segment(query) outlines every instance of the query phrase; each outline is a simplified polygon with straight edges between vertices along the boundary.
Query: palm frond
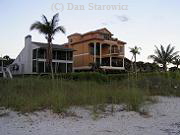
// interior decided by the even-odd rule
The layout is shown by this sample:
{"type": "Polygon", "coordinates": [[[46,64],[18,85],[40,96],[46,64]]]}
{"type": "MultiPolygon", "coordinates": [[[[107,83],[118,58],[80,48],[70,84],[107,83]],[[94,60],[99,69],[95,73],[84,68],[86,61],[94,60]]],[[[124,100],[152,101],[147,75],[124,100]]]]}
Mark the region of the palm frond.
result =
{"type": "Polygon", "coordinates": [[[37,21],[31,25],[30,30],[32,30],[36,29],[41,25],[43,25],[41,22],[37,21]]]}
{"type": "Polygon", "coordinates": [[[48,24],[49,22],[46,16],[44,15],[42,15],[42,22],[43,20],[44,24],[48,24]]]}
{"type": "Polygon", "coordinates": [[[161,55],[166,56],[166,52],[163,45],[160,46],[161,55]]]}
{"type": "Polygon", "coordinates": [[[66,32],[66,31],[64,27],[62,26],[58,26],[58,27],[54,29],[53,33],[55,34],[57,32],[62,32],[64,35],[66,32]]]}
{"type": "Polygon", "coordinates": [[[56,27],[57,25],[58,27],[59,17],[59,13],[56,13],[53,17],[51,21],[51,25],[52,29],[56,27]]]}
{"type": "Polygon", "coordinates": [[[167,65],[168,63],[172,63],[172,62],[177,55],[178,53],[178,51],[174,52],[175,48],[176,47],[172,46],[169,44],[165,50],[164,46],[160,45],[160,47],[159,49],[156,45],[155,48],[156,48],[154,52],[155,52],[155,55],[150,55],[148,58],[155,60],[153,61],[161,64],[163,64],[164,71],[165,70],[167,69],[167,65]]]}
{"type": "Polygon", "coordinates": [[[35,22],[35,23],[31,25],[30,30],[37,30],[39,33],[47,35],[49,33],[49,29],[48,25],[46,25],[40,22],[35,22]]]}
{"type": "Polygon", "coordinates": [[[156,47],[155,51],[154,51],[157,56],[161,58],[163,57],[160,49],[155,45],[155,49],[156,47]]]}

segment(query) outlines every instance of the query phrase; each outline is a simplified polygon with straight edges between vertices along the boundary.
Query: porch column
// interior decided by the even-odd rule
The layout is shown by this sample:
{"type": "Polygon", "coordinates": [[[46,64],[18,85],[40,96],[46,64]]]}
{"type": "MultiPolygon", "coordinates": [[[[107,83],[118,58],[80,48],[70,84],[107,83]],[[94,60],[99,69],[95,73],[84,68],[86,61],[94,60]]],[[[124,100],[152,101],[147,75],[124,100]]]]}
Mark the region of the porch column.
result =
{"type": "Polygon", "coordinates": [[[100,42],[100,67],[102,63],[102,44],[100,42]]]}
{"type": "Polygon", "coordinates": [[[112,45],[110,45],[110,67],[112,67],[112,56],[111,55],[112,45]]]}
{"type": "Polygon", "coordinates": [[[94,42],[94,63],[96,63],[96,42],[94,42]]]}
{"type": "Polygon", "coordinates": [[[66,66],[66,70],[65,70],[67,74],[67,50],[66,52],[66,64],[65,62],[66,66]]]}

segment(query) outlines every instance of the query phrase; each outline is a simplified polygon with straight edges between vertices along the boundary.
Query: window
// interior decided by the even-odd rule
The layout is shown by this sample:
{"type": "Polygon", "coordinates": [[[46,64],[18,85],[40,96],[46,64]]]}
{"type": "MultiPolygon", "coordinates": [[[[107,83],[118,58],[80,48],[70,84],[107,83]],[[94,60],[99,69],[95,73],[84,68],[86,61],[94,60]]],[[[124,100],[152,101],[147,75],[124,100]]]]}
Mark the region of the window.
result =
{"type": "Polygon", "coordinates": [[[90,54],[93,55],[94,55],[94,47],[92,46],[90,46],[90,54]]]}
{"type": "Polygon", "coordinates": [[[90,43],[89,46],[89,51],[91,55],[94,55],[94,43],[90,43]]]}
{"type": "Polygon", "coordinates": [[[57,56],[56,55],[57,51],[52,51],[52,55],[53,59],[57,59],[57,56]]]}
{"type": "Polygon", "coordinates": [[[66,71],[66,63],[57,63],[57,72],[60,73],[65,73],[66,71]]]}
{"type": "Polygon", "coordinates": [[[45,64],[45,71],[46,73],[50,73],[51,71],[50,66],[46,61],[45,64]]]}
{"type": "Polygon", "coordinates": [[[37,57],[37,49],[33,49],[33,59],[36,59],[37,57]]]}
{"type": "Polygon", "coordinates": [[[36,60],[33,60],[32,67],[32,71],[35,72],[36,72],[36,68],[37,64],[36,65],[36,60]]]}
{"type": "Polygon", "coordinates": [[[104,39],[109,40],[111,39],[111,35],[107,34],[102,35],[104,36],[104,39]]]}
{"type": "Polygon", "coordinates": [[[100,43],[96,43],[96,55],[100,55],[100,43]]]}
{"type": "Polygon", "coordinates": [[[120,53],[123,53],[124,51],[124,47],[122,46],[120,46],[120,53]]]}
{"type": "Polygon", "coordinates": [[[70,44],[72,42],[74,41],[71,39],[69,39],[70,44]]]}
{"type": "Polygon", "coordinates": [[[60,54],[60,59],[62,60],[66,60],[66,52],[65,51],[61,51],[60,54]]]}
{"type": "MultiPolygon", "coordinates": [[[[89,46],[89,51],[91,55],[94,55],[94,43],[90,43],[89,46]]],[[[96,55],[100,55],[100,43],[96,43],[96,55]]]]}
{"type": "Polygon", "coordinates": [[[67,60],[72,60],[73,59],[73,55],[71,51],[68,51],[67,54],[67,60]]]}
{"type": "Polygon", "coordinates": [[[72,63],[68,63],[67,66],[67,72],[72,72],[72,63]]]}
{"type": "Polygon", "coordinates": [[[44,71],[44,66],[45,66],[44,62],[38,61],[38,73],[42,73],[46,71],[44,71]]]}
{"type": "Polygon", "coordinates": [[[45,49],[39,48],[38,51],[38,58],[45,59],[45,49]]]}
{"type": "Polygon", "coordinates": [[[111,53],[118,53],[118,47],[115,45],[113,45],[112,48],[111,53]]]}
{"type": "Polygon", "coordinates": [[[66,52],[64,51],[57,51],[57,59],[60,60],[66,60],[66,52]]]}

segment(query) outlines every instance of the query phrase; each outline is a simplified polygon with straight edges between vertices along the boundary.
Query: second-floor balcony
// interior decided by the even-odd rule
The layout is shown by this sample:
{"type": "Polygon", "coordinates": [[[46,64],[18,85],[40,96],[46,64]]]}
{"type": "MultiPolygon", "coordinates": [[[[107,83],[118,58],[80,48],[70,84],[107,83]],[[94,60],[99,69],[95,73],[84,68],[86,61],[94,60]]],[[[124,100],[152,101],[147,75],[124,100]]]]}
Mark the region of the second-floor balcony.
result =
{"type": "MultiPolygon", "coordinates": [[[[73,59],[73,52],[71,51],[67,51],[57,50],[53,50],[52,52],[52,56],[53,60],[67,60],[72,61],[73,59]]],[[[33,49],[33,59],[46,59],[47,58],[46,55],[46,49],[42,48],[36,48],[38,49],[33,49]]]]}
{"type": "Polygon", "coordinates": [[[103,56],[110,55],[114,55],[123,56],[124,54],[124,46],[112,45],[113,46],[106,44],[101,44],[101,47],[100,46],[99,42],[97,45],[96,43],[96,49],[94,49],[94,45],[93,43],[89,45],[89,51],[91,55],[95,55],[93,54],[96,53],[96,56],[100,56],[100,54],[103,56]],[[100,51],[100,47],[101,49],[100,51]]]}
{"type": "Polygon", "coordinates": [[[124,55],[124,47],[123,46],[121,47],[120,45],[120,47],[114,45],[114,46],[109,47],[111,46],[105,47],[103,47],[102,50],[102,55],[124,55]]]}

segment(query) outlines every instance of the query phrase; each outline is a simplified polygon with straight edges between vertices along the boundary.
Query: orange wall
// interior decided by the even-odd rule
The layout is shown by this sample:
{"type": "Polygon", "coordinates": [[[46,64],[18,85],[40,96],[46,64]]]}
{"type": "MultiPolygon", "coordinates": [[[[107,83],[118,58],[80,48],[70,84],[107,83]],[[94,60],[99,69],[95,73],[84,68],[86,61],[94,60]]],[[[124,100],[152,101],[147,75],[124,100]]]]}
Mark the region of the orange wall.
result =
{"type": "Polygon", "coordinates": [[[74,67],[88,66],[90,65],[88,64],[93,62],[93,56],[89,55],[85,55],[83,56],[78,56],[74,57],[74,67]]]}
{"type": "MultiPolygon", "coordinates": [[[[98,43],[104,44],[108,44],[120,46],[124,46],[124,44],[118,41],[110,40],[102,40],[102,36],[100,34],[96,33],[89,33],[91,34],[79,35],[73,35],[68,37],[68,39],[72,39],[74,41],[70,42],[69,43],[69,47],[74,49],[75,50],[73,56],[74,54],[74,67],[78,67],[89,66],[89,63],[91,63],[95,60],[93,60],[93,55],[90,55],[89,46],[89,43],[100,42],[98,43]],[[97,37],[99,37],[99,40],[96,40],[97,37]],[[85,41],[89,39],[90,39],[89,41],[85,41]],[[88,52],[89,54],[87,54],[88,52]],[[78,55],[80,56],[77,56],[78,55]]],[[[109,47],[107,46],[106,48],[102,47],[102,55],[109,54],[109,47]]],[[[119,50],[119,47],[118,48],[119,50]]]]}

